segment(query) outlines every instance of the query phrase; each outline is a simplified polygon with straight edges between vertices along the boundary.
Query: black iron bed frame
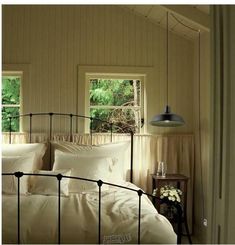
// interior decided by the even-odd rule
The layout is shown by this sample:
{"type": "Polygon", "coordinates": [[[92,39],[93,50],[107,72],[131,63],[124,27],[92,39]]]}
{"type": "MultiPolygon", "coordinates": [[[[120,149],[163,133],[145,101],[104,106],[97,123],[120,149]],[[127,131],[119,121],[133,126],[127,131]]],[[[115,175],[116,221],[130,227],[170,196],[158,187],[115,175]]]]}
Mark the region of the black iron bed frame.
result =
{"type": "MultiPolygon", "coordinates": [[[[22,176],[44,176],[57,178],[58,182],[58,244],[62,243],[61,242],[61,198],[61,182],[62,178],[66,178],[80,180],[97,183],[98,187],[98,237],[97,241],[99,245],[102,243],[101,238],[101,193],[103,185],[107,185],[124,189],[131,191],[136,192],[139,198],[138,207],[138,220],[137,239],[137,243],[140,244],[141,222],[141,200],[142,194],[152,198],[154,204],[157,199],[162,200],[157,197],[151,194],[149,194],[140,189],[138,190],[131,188],[107,182],[100,180],[96,180],[85,178],[78,177],[74,176],[67,176],[60,174],[54,175],[46,174],[26,173],[18,171],[14,173],[2,173],[3,176],[11,175],[17,177],[17,241],[20,245],[20,189],[20,180],[22,176]]],[[[9,116],[9,144],[13,143],[11,142],[12,133],[12,119],[14,118],[29,117],[29,143],[32,143],[32,120],[33,116],[49,116],[49,139],[51,142],[52,138],[53,125],[52,120],[54,115],[64,116],[68,116],[70,119],[70,142],[72,141],[73,127],[73,118],[82,118],[90,120],[90,132],[91,140],[90,142],[92,146],[92,124],[94,120],[98,121],[102,123],[107,123],[110,127],[110,139],[112,143],[113,132],[113,128],[114,124],[107,121],[96,118],[74,114],[58,113],[48,112],[50,113],[33,113],[25,114],[14,116],[9,116]]],[[[133,149],[134,133],[130,130],[131,143],[130,174],[130,182],[133,183],[133,149]]],[[[178,215],[178,234],[181,234],[181,225],[182,212],[182,208],[180,204],[174,202],[173,206],[177,209],[178,215]]],[[[180,236],[177,236],[177,243],[180,243],[180,236]]],[[[51,147],[50,149],[50,162],[51,160],[51,147]]]]}
{"type": "MultiPolygon", "coordinates": [[[[93,145],[93,140],[92,142],[93,134],[92,129],[93,121],[95,121],[108,124],[110,129],[110,140],[112,143],[113,137],[113,126],[115,126],[115,124],[111,122],[97,118],[81,115],[76,114],[60,113],[49,112],[47,113],[34,113],[22,114],[14,116],[9,116],[9,144],[13,143],[12,142],[12,119],[15,118],[21,118],[28,117],[29,119],[29,143],[32,143],[32,139],[33,121],[33,116],[48,116],[49,118],[49,141],[50,165],[51,163],[51,146],[50,141],[52,140],[53,124],[53,116],[64,116],[69,118],[70,120],[69,135],[69,141],[72,142],[73,128],[73,118],[80,118],[85,120],[86,119],[90,120],[90,145],[93,145]]],[[[131,144],[130,168],[130,181],[132,184],[133,180],[133,138],[134,134],[132,130],[130,130],[131,144]]]]}

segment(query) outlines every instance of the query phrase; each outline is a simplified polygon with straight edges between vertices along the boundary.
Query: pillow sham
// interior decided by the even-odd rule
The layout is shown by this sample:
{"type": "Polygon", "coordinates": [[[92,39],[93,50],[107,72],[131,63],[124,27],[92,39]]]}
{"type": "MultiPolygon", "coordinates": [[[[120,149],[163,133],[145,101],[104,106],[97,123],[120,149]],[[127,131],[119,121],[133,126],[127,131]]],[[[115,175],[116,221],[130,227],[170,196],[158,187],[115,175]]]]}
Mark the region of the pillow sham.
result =
{"type": "Polygon", "coordinates": [[[44,156],[46,149],[46,144],[44,143],[27,143],[25,144],[2,144],[2,156],[23,156],[28,153],[32,153],[31,152],[35,153],[35,160],[33,168],[34,170],[39,169],[41,169],[43,164],[42,157],[44,156]]]}
{"type": "Polygon", "coordinates": [[[130,161],[130,141],[125,141],[105,144],[92,146],[77,145],[77,144],[69,142],[59,141],[61,142],[52,142],[54,149],[58,149],[64,152],[68,152],[78,154],[79,156],[86,157],[86,156],[93,157],[109,157],[113,159],[114,164],[113,166],[111,175],[113,183],[121,184],[125,179],[125,175],[124,170],[126,165],[127,166],[129,167],[130,161]]]}
{"type": "MultiPolygon", "coordinates": [[[[38,176],[33,176],[30,178],[31,186],[30,192],[33,194],[52,195],[58,196],[58,181],[56,177],[38,176]]],[[[54,175],[61,174],[66,176],[70,176],[71,174],[71,169],[66,169],[62,170],[50,171],[42,170],[38,170],[34,171],[34,173],[41,174],[47,174],[54,175]]],[[[61,193],[61,195],[66,196],[70,195],[69,194],[69,183],[70,179],[68,178],[62,178],[60,187],[61,193]]]]}
{"type": "MultiPolygon", "coordinates": [[[[18,171],[25,172],[32,172],[35,160],[35,153],[33,153],[23,156],[13,156],[7,157],[3,156],[2,159],[2,172],[5,173],[13,173],[18,171]]],[[[13,175],[5,176],[3,174],[2,179],[2,192],[8,194],[16,194],[18,191],[18,182],[17,178],[13,175]]],[[[20,193],[23,194],[27,194],[28,192],[29,183],[28,178],[29,180],[28,176],[23,175],[20,179],[20,193]]]]}
{"type": "Polygon", "coordinates": [[[90,145],[80,145],[72,142],[64,141],[51,141],[51,145],[53,150],[59,150],[63,152],[72,153],[79,153],[81,151],[88,151],[92,149],[92,146],[90,145]]]}
{"type": "Polygon", "coordinates": [[[82,150],[87,151],[92,149],[92,146],[90,145],[81,145],[74,143],[66,141],[51,141],[51,156],[52,162],[54,162],[55,156],[55,151],[58,150],[62,152],[71,153],[77,153],[82,150]]]}
{"type": "MultiPolygon", "coordinates": [[[[95,180],[100,180],[110,182],[110,178],[111,168],[113,163],[111,158],[103,157],[83,157],[76,154],[69,153],[65,153],[58,150],[55,151],[55,160],[53,168],[53,172],[66,167],[72,169],[71,176],[78,177],[95,180]]],[[[98,187],[96,182],[92,182],[83,180],[78,180],[70,179],[69,190],[71,192],[83,192],[98,191],[98,187]]],[[[101,190],[107,190],[109,186],[103,185],[101,190]]]]}

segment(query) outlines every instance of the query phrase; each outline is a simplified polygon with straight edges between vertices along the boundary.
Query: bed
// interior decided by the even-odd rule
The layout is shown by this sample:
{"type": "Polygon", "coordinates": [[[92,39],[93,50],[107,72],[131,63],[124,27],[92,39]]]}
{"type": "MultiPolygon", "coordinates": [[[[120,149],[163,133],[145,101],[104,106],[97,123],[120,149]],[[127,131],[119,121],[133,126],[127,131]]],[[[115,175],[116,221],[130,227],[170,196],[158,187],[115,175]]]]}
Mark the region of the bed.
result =
{"type": "MultiPolygon", "coordinates": [[[[49,143],[36,143],[3,145],[2,154],[3,187],[2,202],[2,235],[3,243],[16,243],[35,244],[58,243],[68,244],[87,243],[143,243],[176,243],[176,235],[169,221],[157,212],[150,199],[151,195],[146,193],[132,183],[133,177],[133,155],[130,156],[130,183],[123,178],[123,160],[124,152],[128,147],[133,148],[133,136],[131,132],[131,141],[105,144],[100,146],[80,145],[70,142],[52,142],[51,137],[52,128],[49,132],[49,143]],[[50,151],[51,169],[42,171],[42,159],[48,147],[50,151]]],[[[54,113],[42,113],[49,116],[49,124],[54,113]]],[[[30,121],[34,114],[28,114],[30,121]]],[[[32,133],[32,120],[29,132],[32,133]]],[[[111,124],[111,140],[112,138],[112,128],[111,124]]],[[[72,114],[67,114],[71,118],[72,114]]],[[[11,129],[9,135],[11,138],[11,129]]]]}

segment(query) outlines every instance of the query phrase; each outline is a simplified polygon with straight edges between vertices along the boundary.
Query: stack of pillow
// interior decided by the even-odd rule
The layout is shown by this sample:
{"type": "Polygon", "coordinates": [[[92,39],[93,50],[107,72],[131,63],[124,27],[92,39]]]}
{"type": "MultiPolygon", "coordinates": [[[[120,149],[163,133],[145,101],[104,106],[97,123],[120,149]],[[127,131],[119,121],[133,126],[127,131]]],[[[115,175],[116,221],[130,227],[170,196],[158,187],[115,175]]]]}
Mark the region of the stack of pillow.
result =
{"type": "MultiPolygon", "coordinates": [[[[41,176],[23,176],[21,179],[20,193],[25,194],[29,193],[36,194],[57,195],[58,191],[58,181],[56,177],[47,177],[44,175],[56,175],[60,173],[64,176],[70,176],[93,180],[95,181],[88,181],[79,179],[62,178],[61,183],[61,194],[66,196],[73,192],[78,193],[84,192],[97,191],[98,187],[96,181],[100,179],[103,181],[112,183],[122,185],[125,179],[124,166],[125,156],[130,145],[129,141],[93,146],[86,146],[68,142],[60,141],[62,142],[51,142],[52,149],[54,153],[54,160],[53,169],[49,171],[41,170],[42,166],[42,158],[46,150],[46,145],[38,143],[33,144],[7,145],[3,145],[2,156],[2,173],[13,173],[19,171],[30,173],[33,172],[41,176]]],[[[7,194],[15,194],[17,191],[17,180],[15,176],[3,176],[3,192],[7,194]]],[[[102,191],[107,190],[109,185],[104,184],[102,187],[102,191]]]]}
{"type": "MultiPolygon", "coordinates": [[[[2,173],[13,173],[19,171],[29,173],[37,169],[41,169],[43,164],[42,157],[44,156],[46,149],[46,144],[40,143],[35,143],[31,144],[2,144],[2,173]]],[[[15,176],[10,175],[8,176],[2,176],[3,183],[2,188],[3,193],[10,194],[16,194],[18,189],[18,182],[15,176]]],[[[20,180],[20,194],[27,194],[29,190],[29,176],[23,176],[20,180]]]]}

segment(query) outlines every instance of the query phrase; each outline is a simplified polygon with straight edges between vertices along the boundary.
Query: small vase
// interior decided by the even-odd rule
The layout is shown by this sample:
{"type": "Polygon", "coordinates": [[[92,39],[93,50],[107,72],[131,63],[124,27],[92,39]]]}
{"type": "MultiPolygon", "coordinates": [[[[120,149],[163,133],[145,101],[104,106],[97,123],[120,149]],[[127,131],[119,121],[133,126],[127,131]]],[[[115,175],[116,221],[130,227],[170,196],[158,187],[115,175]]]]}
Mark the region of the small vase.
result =
{"type": "Polygon", "coordinates": [[[167,167],[166,163],[161,161],[159,163],[158,161],[157,176],[166,177],[167,167]]]}

